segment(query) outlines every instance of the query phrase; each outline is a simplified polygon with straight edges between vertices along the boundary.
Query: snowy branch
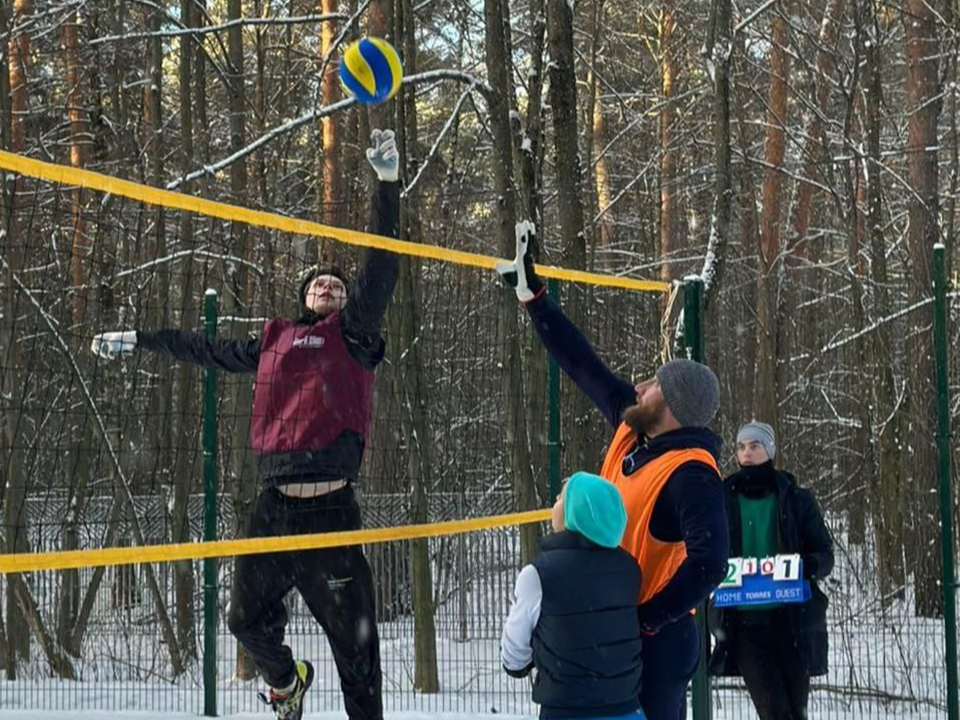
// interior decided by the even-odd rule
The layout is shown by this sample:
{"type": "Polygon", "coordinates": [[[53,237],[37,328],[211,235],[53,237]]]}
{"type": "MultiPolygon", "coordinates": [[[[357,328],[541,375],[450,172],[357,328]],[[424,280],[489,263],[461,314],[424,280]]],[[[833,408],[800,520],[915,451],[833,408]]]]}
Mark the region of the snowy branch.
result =
{"type": "Polygon", "coordinates": [[[188,256],[199,256],[213,258],[244,265],[250,268],[261,277],[264,273],[263,269],[254,263],[235,256],[215,253],[199,249],[194,250],[186,250],[177,252],[162,258],[156,259],[131,269],[125,270],[118,273],[113,276],[113,280],[117,280],[124,277],[154,268],[160,265],[171,263],[188,256]]]}
{"type": "Polygon", "coordinates": [[[402,192],[401,197],[406,198],[415,187],[429,163],[436,153],[441,143],[451,128],[460,111],[463,104],[475,88],[475,84],[471,83],[461,95],[441,131],[437,137],[426,157],[419,167],[415,176],[411,182],[402,192]]]}
{"type": "Polygon", "coordinates": [[[348,108],[357,102],[355,98],[350,97],[326,107],[312,111],[289,122],[274,128],[243,148],[213,164],[205,166],[167,184],[165,189],[174,190],[184,184],[205,176],[213,176],[238,161],[245,158],[262,147],[274,140],[301,127],[340,110],[348,108]]]}
{"type": "Polygon", "coordinates": [[[175,30],[163,30],[155,32],[146,32],[107,36],[96,38],[90,41],[90,46],[113,42],[154,38],[169,38],[187,35],[195,36],[228,30],[234,27],[257,26],[280,26],[346,20],[351,16],[341,13],[328,13],[324,14],[281,18],[242,18],[218,25],[210,26],[183,28],[175,30]]]}
{"type": "MultiPolygon", "coordinates": [[[[824,345],[816,354],[821,355],[838,349],[874,331],[883,325],[909,314],[921,308],[934,302],[934,298],[927,298],[904,308],[884,318],[879,319],[861,330],[840,340],[834,341],[824,345]]],[[[791,362],[811,358],[811,353],[808,353],[791,358],[791,362]]],[[[960,298],[960,291],[947,293],[948,298],[960,298]]]]}
{"type": "Polygon", "coordinates": [[[770,7],[778,2],[778,0],[768,0],[766,2],[750,14],[734,27],[733,31],[734,35],[749,25],[770,7]]]}
{"type": "MultiPolygon", "coordinates": [[[[276,139],[310,123],[356,104],[357,100],[352,96],[331,105],[307,113],[289,122],[274,128],[243,148],[225,158],[187,174],[167,184],[165,189],[174,190],[184,184],[205,176],[214,176],[237,161],[241,160],[276,139]]],[[[404,77],[402,85],[413,85],[441,80],[453,80],[466,83],[486,96],[491,92],[490,86],[468,73],[452,70],[435,70],[404,77]]]]}

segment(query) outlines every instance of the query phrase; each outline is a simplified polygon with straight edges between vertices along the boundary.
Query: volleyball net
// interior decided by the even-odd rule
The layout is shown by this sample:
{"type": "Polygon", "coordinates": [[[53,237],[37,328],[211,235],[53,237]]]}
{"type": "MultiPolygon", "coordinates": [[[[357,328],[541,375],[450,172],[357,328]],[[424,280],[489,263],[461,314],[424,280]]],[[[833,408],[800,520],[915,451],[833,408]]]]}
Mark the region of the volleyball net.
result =
{"type": "MultiPolygon", "coordinates": [[[[497,644],[515,574],[534,547],[559,477],[549,476],[598,467],[610,431],[578,392],[566,384],[551,391],[547,360],[515,299],[496,274],[496,199],[468,194],[416,196],[404,212],[407,227],[416,226],[410,207],[446,208],[450,227],[424,229],[436,245],[390,239],[159,189],[109,176],[0,152],[0,168],[8,173],[3,252],[3,457],[8,473],[3,502],[4,555],[0,559],[6,629],[2,664],[9,680],[0,693],[5,708],[204,710],[204,604],[214,604],[217,706],[221,714],[254,709],[255,674],[223,623],[236,554],[364,544],[375,575],[388,708],[529,712],[529,689],[501,675],[497,644]],[[213,388],[217,492],[204,495],[206,372],[144,351],[107,362],[89,352],[91,337],[103,331],[170,328],[205,333],[205,292],[217,292],[216,336],[237,339],[257,336],[266,318],[296,314],[296,287],[304,269],[322,259],[337,261],[352,277],[367,246],[401,253],[401,275],[384,324],[388,355],[377,371],[376,412],[358,487],[365,528],[355,533],[245,540],[244,525],[260,486],[248,442],[253,377],[218,372],[213,388]],[[432,651],[414,643],[414,625],[427,619],[434,629],[432,651]],[[428,577],[414,571],[417,558],[427,558],[428,577]],[[212,583],[202,558],[217,558],[212,583]]],[[[561,282],[560,295],[607,363],[627,378],[650,374],[659,362],[661,302],[671,288],[663,283],[543,265],[537,271],[561,282]]],[[[334,667],[319,627],[294,592],[288,599],[290,643],[322,668],[319,692],[331,708],[341,701],[334,667]]],[[[363,228],[370,195],[362,186],[343,214],[363,228]]],[[[562,256],[547,234],[543,256],[562,256]]]]}

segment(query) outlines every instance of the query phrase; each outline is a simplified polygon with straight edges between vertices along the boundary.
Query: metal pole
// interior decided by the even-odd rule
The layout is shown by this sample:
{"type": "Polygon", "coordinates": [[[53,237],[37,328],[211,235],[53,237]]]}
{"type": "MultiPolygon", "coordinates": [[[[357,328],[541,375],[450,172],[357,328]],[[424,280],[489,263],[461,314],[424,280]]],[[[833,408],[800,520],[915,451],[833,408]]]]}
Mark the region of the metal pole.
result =
{"type": "MultiPolygon", "coordinates": [[[[548,466],[549,500],[552,503],[560,492],[560,479],[561,469],[560,462],[561,446],[560,405],[560,370],[556,361],[551,356],[548,361],[548,466]]],[[[548,293],[555,301],[559,303],[559,281],[551,277],[548,281],[548,293]]]]}
{"type": "MultiPolygon", "coordinates": [[[[203,428],[202,433],[203,453],[204,507],[204,541],[217,540],[217,467],[216,463],[217,443],[217,370],[209,368],[205,371],[203,403],[203,428]]],[[[204,562],[204,643],[203,670],[204,696],[204,716],[217,717],[217,656],[218,562],[216,558],[206,558],[204,562]]],[[[205,294],[204,320],[205,336],[211,339],[216,337],[218,311],[216,290],[208,289],[205,294]]]]}
{"type": "MultiPolygon", "coordinates": [[[[703,346],[701,313],[703,289],[703,280],[695,275],[684,278],[684,341],[689,359],[699,362],[703,361],[703,346]]],[[[700,661],[693,679],[692,693],[693,715],[694,720],[712,720],[711,685],[707,670],[709,639],[707,624],[707,603],[705,602],[697,609],[696,620],[701,640],[700,661]]]]}
{"type": "Polygon", "coordinates": [[[945,248],[941,243],[934,246],[934,284],[935,306],[934,332],[935,358],[937,373],[937,407],[938,423],[937,442],[939,459],[942,573],[942,585],[944,597],[944,620],[947,680],[947,707],[949,720],[960,720],[960,702],[958,698],[958,673],[956,607],[955,601],[956,583],[954,566],[951,483],[951,464],[948,359],[945,248]]]}

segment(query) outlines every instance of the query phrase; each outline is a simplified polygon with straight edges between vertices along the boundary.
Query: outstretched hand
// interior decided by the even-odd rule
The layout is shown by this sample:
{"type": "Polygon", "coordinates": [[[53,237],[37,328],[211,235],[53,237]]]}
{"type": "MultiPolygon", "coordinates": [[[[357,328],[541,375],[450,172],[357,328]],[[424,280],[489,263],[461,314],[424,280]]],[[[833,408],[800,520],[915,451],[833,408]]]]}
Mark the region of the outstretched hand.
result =
{"type": "Polygon", "coordinates": [[[519,301],[526,303],[531,302],[542,293],[544,285],[534,270],[534,264],[529,253],[529,245],[535,236],[535,225],[530,221],[522,221],[516,224],[516,255],[513,261],[508,263],[503,262],[497,263],[496,270],[508,285],[514,289],[519,301]]]}
{"type": "Polygon", "coordinates": [[[136,331],[122,331],[120,332],[108,332],[95,335],[91,345],[91,351],[95,354],[105,359],[114,359],[122,354],[131,352],[137,347],[137,335],[136,331]]]}
{"type": "Polygon", "coordinates": [[[380,181],[387,182],[396,182],[399,177],[399,155],[396,145],[395,136],[393,130],[384,130],[374,129],[371,134],[371,146],[366,152],[367,160],[376,173],[380,181]]]}

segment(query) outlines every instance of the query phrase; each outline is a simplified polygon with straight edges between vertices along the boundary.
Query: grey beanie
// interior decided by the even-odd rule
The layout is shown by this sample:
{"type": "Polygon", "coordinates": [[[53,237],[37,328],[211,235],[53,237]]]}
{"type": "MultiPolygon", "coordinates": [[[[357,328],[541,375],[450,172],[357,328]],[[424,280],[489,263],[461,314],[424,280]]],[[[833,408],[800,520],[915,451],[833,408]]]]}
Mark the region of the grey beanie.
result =
{"type": "Polygon", "coordinates": [[[771,460],[775,459],[776,448],[775,437],[773,428],[768,424],[756,421],[752,421],[742,426],[739,430],[737,436],[737,444],[746,441],[753,441],[759,443],[764,449],[771,460]]]}
{"type": "Polygon", "coordinates": [[[660,385],[666,404],[682,427],[704,427],[709,423],[719,409],[720,392],[719,383],[713,371],[705,365],[686,359],[674,359],[657,368],[655,375],[660,385]]]}

